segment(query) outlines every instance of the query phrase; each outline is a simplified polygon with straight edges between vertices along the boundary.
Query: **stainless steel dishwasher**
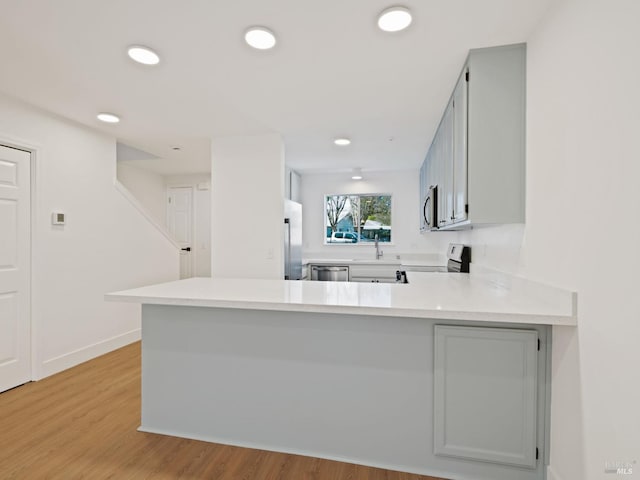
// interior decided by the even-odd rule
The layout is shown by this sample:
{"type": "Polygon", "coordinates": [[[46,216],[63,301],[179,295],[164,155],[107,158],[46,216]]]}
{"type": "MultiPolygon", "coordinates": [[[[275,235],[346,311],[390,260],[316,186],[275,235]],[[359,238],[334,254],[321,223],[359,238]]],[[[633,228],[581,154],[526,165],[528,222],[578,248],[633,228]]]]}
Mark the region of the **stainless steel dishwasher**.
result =
{"type": "Polygon", "coordinates": [[[344,282],[349,281],[349,266],[331,266],[311,265],[311,281],[342,281],[344,282]]]}

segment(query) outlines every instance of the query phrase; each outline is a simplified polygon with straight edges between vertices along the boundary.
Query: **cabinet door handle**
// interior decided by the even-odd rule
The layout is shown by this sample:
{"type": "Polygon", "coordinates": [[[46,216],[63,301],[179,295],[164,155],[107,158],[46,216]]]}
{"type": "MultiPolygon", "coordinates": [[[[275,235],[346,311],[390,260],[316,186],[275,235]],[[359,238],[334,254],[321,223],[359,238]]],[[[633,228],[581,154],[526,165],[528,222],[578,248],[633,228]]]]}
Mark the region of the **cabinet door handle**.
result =
{"type": "Polygon", "coordinates": [[[428,211],[428,206],[431,199],[430,197],[427,197],[423,209],[423,215],[427,227],[431,227],[431,222],[428,218],[428,216],[427,214],[429,210],[428,211]]]}

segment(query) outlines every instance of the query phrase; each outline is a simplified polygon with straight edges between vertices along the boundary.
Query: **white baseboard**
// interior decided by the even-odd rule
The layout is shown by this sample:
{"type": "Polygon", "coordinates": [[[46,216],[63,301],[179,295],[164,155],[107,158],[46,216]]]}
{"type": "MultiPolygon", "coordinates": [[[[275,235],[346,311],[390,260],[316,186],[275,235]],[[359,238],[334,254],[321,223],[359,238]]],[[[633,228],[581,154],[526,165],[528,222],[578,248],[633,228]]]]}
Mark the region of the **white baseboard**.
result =
{"type": "Polygon", "coordinates": [[[547,473],[546,480],[564,480],[549,464],[547,467],[547,473]]]}
{"type": "Polygon", "coordinates": [[[141,329],[136,329],[131,331],[105,340],[76,350],[48,360],[43,362],[40,369],[40,375],[33,380],[40,380],[49,376],[55,374],[72,367],[137,341],[141,339],[141,329]]]}

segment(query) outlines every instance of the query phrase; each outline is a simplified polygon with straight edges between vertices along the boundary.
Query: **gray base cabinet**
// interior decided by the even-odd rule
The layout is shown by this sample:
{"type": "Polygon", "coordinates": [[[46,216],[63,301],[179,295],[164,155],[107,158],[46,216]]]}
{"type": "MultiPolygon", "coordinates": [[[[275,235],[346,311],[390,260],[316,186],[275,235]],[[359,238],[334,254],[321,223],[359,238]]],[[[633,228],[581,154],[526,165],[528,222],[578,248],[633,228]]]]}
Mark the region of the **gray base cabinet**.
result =
{"type": "Polygon", "coordinates": [[[531,468],[535,468],[537,460],[537,439],[538,331],[534,330],[436,325],[434,339],[434,453],[438,455],[531,468]]]}
{"type": "Polygon", "coordinates": [[[396,271],[402,268],[398,265],[382,265],[378,266],[374,265],[359,265],[351,266],[350,273],[350,281],[353,282],[376,283],[395,283],[396,279],[396,271]]]}
{"type": "MultiPolygon", "coordinates": [[[[232,445],[306,455],[455,480],[545,480],[546,432],[550,326],[542,325],[378,316],[354,308],[350,314],[144,304],[142,310],[142,418],[140,430],[232,445]],[[533,445],[540,449],[540,458],[531,467],[533,445]],[[536,336],[542,339],[540,353],[532,352],[536,336]]],[[[402,295],[402,288],[365,290],[393,290],[392,295],[402,295]]],[[[347,292],[327,285],[337,295],[347,292]]]]}

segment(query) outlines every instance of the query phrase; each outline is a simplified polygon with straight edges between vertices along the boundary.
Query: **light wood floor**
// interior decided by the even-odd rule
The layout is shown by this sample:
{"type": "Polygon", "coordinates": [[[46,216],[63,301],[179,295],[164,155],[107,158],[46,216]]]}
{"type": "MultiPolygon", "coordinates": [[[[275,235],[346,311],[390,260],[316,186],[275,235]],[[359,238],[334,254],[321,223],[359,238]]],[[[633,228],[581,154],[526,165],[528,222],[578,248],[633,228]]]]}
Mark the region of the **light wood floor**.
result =
{"type": "Polygon", "coordinates": [[[402,473],[307,457],[241,448],[138,432],[140,413],[140,344],[136,343],[41,381],[28,384],[0,394],[0,479],[65,479],[152,479],[279,480],[336,480],[340,479],[387,480],[442,480],[429,477],[402,473]]]}

